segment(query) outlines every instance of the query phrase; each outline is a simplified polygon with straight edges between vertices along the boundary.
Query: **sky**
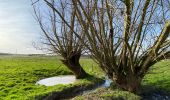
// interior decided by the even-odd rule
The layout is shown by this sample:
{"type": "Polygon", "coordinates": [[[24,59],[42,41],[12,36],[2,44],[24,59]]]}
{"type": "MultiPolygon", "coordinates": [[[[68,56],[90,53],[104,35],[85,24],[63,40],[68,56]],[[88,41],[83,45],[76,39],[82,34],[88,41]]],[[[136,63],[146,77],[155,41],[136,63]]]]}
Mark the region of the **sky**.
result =
{"type": "Polygon", "coordinates": [[[36,49],[32,44],[33,42],[38,43],[39,40],[41,36],[41,31],[34,17],[32,16],[34,15],[32,7],[30,0],[0,0],[0,53],[9,53],[26,54],[30,54],[45,53],[40,50],[36,50],[36,49]]]}

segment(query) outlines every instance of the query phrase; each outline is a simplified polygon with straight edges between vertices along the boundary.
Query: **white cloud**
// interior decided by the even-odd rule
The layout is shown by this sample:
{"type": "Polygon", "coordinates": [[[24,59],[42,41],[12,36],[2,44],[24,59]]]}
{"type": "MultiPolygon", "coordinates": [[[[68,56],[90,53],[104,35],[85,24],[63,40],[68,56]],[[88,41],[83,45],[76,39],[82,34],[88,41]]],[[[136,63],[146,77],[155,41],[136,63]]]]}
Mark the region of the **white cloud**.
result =
{"type": "Polygon", "coordinates": [[[38,40],[40,36],[39,33],[41,33],[41,32],[32,15],[32,9],[31,5],[30,0],[1,0],[0,3],[0,52],[4,52],[15,53],[16,51],[19,53],[40,53],[42,52],[37,50],[32,46],[32,42],[38,40]]]}

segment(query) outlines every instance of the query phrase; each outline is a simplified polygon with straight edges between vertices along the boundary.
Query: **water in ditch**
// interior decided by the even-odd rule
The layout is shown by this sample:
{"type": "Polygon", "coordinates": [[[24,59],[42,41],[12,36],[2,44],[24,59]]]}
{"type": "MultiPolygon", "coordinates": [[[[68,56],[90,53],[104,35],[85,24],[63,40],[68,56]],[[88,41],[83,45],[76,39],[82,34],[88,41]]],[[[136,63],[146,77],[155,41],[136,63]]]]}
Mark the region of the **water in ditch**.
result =
{"type": "MultiPolygon", "coordinates": [[[[52,86],[59,84],[71,84],[75,82],[76,80],[76,79],[74,75],[67,75],[65,76],[60,76],[52,77],[40,80],[35,84],[39,85],[52,86]]],[[[142,100],[170,100],[170,94],[164,91],[158,90],[152,90],[154,91],[150,91],[149,93],[143,93],[140,95],[142,98],[142,100]]],[[[93,88],[89,90],[86,90],[82,91],[78,94],[76,95],[85,95],[94,91],[98,88],[104,87],[105,88],[111,87],[110,86],[112,82],[112,80],[111,80],[107,77],[105,77],[105,82],[102,84],[97,85],[93,88]]]]}

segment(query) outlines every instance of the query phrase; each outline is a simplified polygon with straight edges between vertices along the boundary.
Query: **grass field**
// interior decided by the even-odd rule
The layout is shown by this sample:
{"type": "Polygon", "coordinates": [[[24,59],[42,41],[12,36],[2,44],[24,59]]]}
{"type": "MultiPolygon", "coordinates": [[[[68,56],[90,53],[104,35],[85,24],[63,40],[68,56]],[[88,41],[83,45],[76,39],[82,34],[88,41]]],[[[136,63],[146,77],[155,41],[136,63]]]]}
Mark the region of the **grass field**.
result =
{"type": "Polygon", "coordinates": [[[168,60],[163,60],[157,63],[151,68],[149,72],[146,76],[143,81],[143,85],[147,85],[154,86],[154,87],[163,89],[169,92],[170,92],[170,59],[168,60]]]}
{"type": "MultiPolygon", "coordinates": [[[[41,97],[53,91],[61,91],[66,88],[71,86],[73,85],[62,86],[64,85],[59,85],[48,87],[35,85],[36,81],[37,81],[44,78],[49,77],[61,75],[73,74],[57,59],[60,57],[55,57],[49,56],[51,57],[45,56],[2,56],[4,57],[0,57],[0,100],[12,100],[10,99],[19,100],[33,100],[33,99],[41,97]]],[[[154,65],[152,69],[149,73],[145,78],[143,82],[144,85],[149,85],[154,86],[158,88],[162,88],[165,89],[170,92],[170,60],[167,60],[159,62],[158,63],[154,65]]],[[[90,74],[101,77],[105,76],[104,75],[100,69],[97,66],[91,59],[90,59],[85,58],[80,60],[81,64],[86,71],[90,74]]],[[[90,83],[90,81],[86,80],[81,80],[74,84],[86,84],[90,83]]]]}
{"type": "MultiPolygon", "coordinates": [[[[151,92],[156,90],[164,90],[168,93],[170,93],[170,60],[164,60],[155,64],[150,70],[143,80],[142,85],[141,92],[144,93],[146,94],[144,95],[150,95],[151,92]]],[[[72,100],[140,100],[141,98],[141,96],[140,95],[136,95],[132,93],[125,91],[123,91],[119,89],[103,88],[99,88],[93,92],[88,94],[76,97],[72,100]]],[[[163,100],[161,99],[155,99],[158,100],[163,100]]],[[[166,99],[164,100],[168,100],[170,99],[166,99]]],[[[148,98],[147,100],[149,100],[148,98]]]]}
{"type": "MultiPolygon", "coordinates": [[[[4,57],[0,57],[0,99],[5,100],[12,100],[10,99],[23,100],[29,99],[31,100],[35,98],[36,97],[40,96],[40,97],[45,95],[53,91],[60,91],[65,88],[68,86],[66,86],[59,85],[48,87],[35,85],[36,81],[37,81],[44,78],[49,77],[61,75],[73,74],[57,59],[60,57],[48,57],[38,56],[40,57],[32,56],[2,56],[4,57]]],[[[81,59],[81,63],[84,67],[85,70],[89,73],[97,76],[101,73],[100,69],[97,68],[95,63],[90,59],[81,59]],[[92,70],[95,69],[95,71],[92,70]]],[[[77,84],[81,83],[84,84],[90,82],[86,80],[79,80],[81,81],[75,84],[77,84]]]]}

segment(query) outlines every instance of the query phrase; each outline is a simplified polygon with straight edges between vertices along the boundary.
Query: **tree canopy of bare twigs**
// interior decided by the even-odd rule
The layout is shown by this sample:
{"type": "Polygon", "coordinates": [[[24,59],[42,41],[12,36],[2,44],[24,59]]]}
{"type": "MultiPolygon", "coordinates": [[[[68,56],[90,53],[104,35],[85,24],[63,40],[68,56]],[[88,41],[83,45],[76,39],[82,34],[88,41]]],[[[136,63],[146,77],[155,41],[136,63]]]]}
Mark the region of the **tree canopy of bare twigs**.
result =
{"type": "Polygon", "coordinates": [[[49,0],[51,1],[51,5],[53,6],[57,5],[58,6],[57,9],[61,11],[61,16],[66,19],[67,19],[67,23],[68,23],[70,27],[67,26],[65,22],[60,19],[54,10],[43,4],[43,1],[39,2],[34,2],[33,5],[35,16],[38,23],[46,40],[43,41],[43,44],[47,45],[49,50],[57,54],[60,54],[63,58],[61,61],[75,74],[76,78],[84,78],[88,75],[87,74],[83,69],[79,63],[79,61],[80,57],[84,50],[84,46],[81,43],[79,38],[78,38],[74,35],[72,30],[76,31],[80,36],[80,37],[84,37],[82,35],[82,31],[77,22],[75,19],[75,14],[76,14],[74,9],[72,9],[72,6],[68,5],[64,0],[58,4],[54,1],[56,0],[49,0]]]}
{"type": "MultiPolygon", "coordinates": [[[[148,70],[152,65],[161,60],[166,58],[170,53],[170,9],[169,0],[64,0],[70,5],[74,7],[70,8],[75,11],[75,15],[83,34],[88,41],[84,42],[80,34],[69,24],[68,19],[62,16],[62,13],[55,4],[54,6],[50,0],[43,0],[61,19],[64,23],[81,41],[84,45],[91,53],[93,58],[100,66],[111,79],[115,81],[120,88],[130,91],[135,92],[137,91],[143,78],[148,71],[148,70]]],[[[60,0],[56,0],[58,3],[64,1],[60,0]]]]}

